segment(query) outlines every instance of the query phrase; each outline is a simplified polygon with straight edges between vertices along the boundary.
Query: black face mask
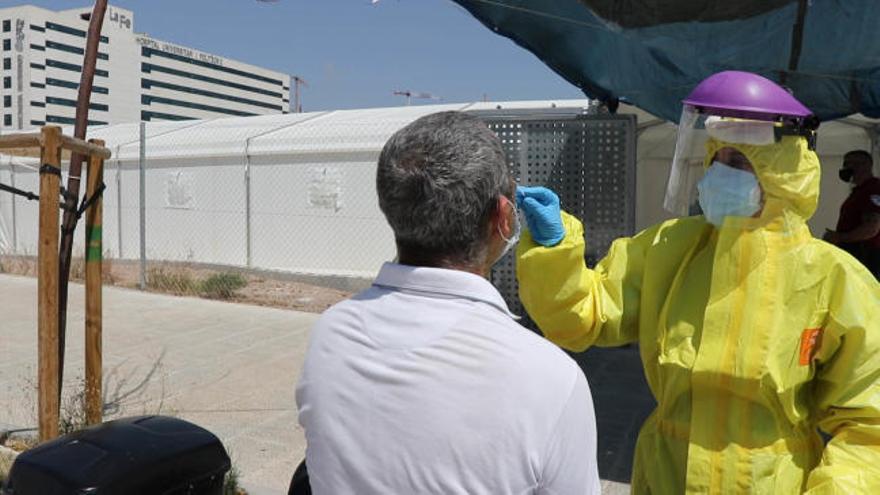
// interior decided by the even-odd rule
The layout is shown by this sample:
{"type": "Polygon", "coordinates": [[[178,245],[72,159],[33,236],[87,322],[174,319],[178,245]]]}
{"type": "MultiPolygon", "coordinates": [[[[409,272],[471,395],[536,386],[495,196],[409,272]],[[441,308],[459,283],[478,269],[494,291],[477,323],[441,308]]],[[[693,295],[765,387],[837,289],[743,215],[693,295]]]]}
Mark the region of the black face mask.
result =
{"type": "Polygon", "coordinates": [[[842,181],[847,182],[851,182],[852,178],[853,178],[854,172],[853,170],[848,168],[844,168],[839,170],[839,177],[842,181]]]}

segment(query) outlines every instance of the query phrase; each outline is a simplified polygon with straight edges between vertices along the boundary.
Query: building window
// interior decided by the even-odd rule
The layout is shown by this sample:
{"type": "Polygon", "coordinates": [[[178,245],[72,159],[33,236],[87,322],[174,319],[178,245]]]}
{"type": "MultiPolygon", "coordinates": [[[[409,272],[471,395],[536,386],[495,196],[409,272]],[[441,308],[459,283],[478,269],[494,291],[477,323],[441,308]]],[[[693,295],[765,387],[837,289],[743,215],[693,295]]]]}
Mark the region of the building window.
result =
{"type": "Polygon", "coordinates": [[[29,29],[40,32],[45,32],[45,28],[41,26],[31,24],[29,29]]]}
{"type": "Polygon", "coordinates": [[[12,66],[12,62],[11,58],[4,58],[3,63],[3,69],[6,70],[11,70],[12,66]]]}
{"type": "Polygon", "coordinates": [[[206,76],[147,63],[142,63],[142,72],[147,73],[160,72],[191,79],[234,88],[278,98],[282,97],[281,93],[274,92],[260,88],[253,87],[206,76]]]}
{"type": "Polygon", "coordinates": [[[84,55],[84,49],[70,45],[65,44],[47,40],[46,43],[46,48],[58,50],[76,54],[80,55],[84,55]]]}
{"type": "MultiPolygon", "coordinates": [[[[79,55],[84,55],[85,51],[83,48],[53,41],[46,40],[46,48],[62,51],[79,55]]],[[[105,53],[99,52],[97,54],[97,59],[104,60],[109,60],[109,55],[105,53]]]]}
{"type": "Polygon", "coordinates": [[[150,57],[154,55],[207,68],[261,81],[281,86],[283,85],[282,81],[232,68],[195,59],[146,47],[142,47],[142,56],[146,57],[150,57]]]}
{"type": "Polygon", "coordinates": [[[73,89],[78,89],[78,83],[63,80],[59,80],[54,78],[46,78],[46,85],[52,86],[63,87],[73,89]]]}
{"type": "Polygon", "coordinates": [[[34,50],[41,51],[45,51],[45,47],[41,45],[34,44],[30,44],[30,48],[34,50]]]}
{"type": "MultiPolygon", "coordinates": [[[[46,78],[46,85],[51,86],[62,87],[76,90],[79,86],[78,83],[52,78],[46,78]]],[[[109,89],[105,87],[99,86],[93,86],[92,89],[93,93],[105,94],[109,94],[109,89]]]]}
{"type": "MultiPolygon", "coordinates": [[[[58,123],[62,124],[75,125],[75,118],[47,115],[46,120],[47,123],[58,123]]],[[[91,126],[96,125],[107,125],[107,122],[102,121],[98,121],[88,120],[87,125],[91,126]]]]}
{"type": "MultiPolygon", "coordinates": [[[[86,31],[50,22],[46,22],[45,27],[47,29],[72,35],[84,38],[86,37],[86,31]]],[[[104,43],[108,43],[109,39],[105,36],[100,36],[100,42],[104,43]]]]}
{"type": "Polygon", "coordinates": [[[11,108],[12,106],[12,97],[9,95],[5,95],[3,98],[3,104],[4,108],[11,108]]]}
{"type": "Polygon", "coordinates": [[[63,62],[47,59],[46,62],[46,66],[51,67],[67,70],[80,73],[82,71],[82,67],[80,65],[63,62]]]}
{"type": "Polygon", "coordinates": [[[9,39],[4,39],[3,42],[3,51],[10,51],[11,49],[11,40],[9,39]]]}
{"type": "Polygon", "coordinates": [[[149,89],[154,86],[160,88],[219,99],[240,103],[253,106],[257,106],[271,109],[281,111],[282,107],[280,105],[218,93],[164,82],[147,79],[142,79],[141,87],[144,89],[149,89]]]}
{"type": "Polygon", "coordinates": [[[196,120],[194,117],[190,117],[165,113],[148,111],[141,111],[141,120],[146,121],[150,121],[154,119],[168,120],[173,121],[196,120]]]}
{"type": "Polygon", "coordinates": [[[45,89],[46,85],[42,83],[35,82],[31,82],[30,85],[32,88],[45,89]]]}
{"type": "MultiPolygon", "coordinates": [[[[82,67],[80,65],[67,63],[49,59],[46,59],[46,66],[51,67],[57,68],[79,73],[82,71],[82,67]]],[[[108,71],[99,69],[95,69],[95,75],[101,77],[108,77],[109,75],[108,71]]]]}
{"type": "Polygon", "coordinates": [[[4,115],[4,125],[7,126],[12,126],[12,115],[4,115]]]}
{"type": "Polygon", "coordinates": [[[226,108],[206,105],[186,101],[167,98],[148,95],[142,95],[141,100],[143,105],[150,105],[154,103],[177,106],[194,109],[239,116],[252,116],[258,114],[243,112],[226,108]]]}
{"type": "Polygon", "coordinates": [[[36,120],[32,120],[31,119],[30,124],[36,126],[41,126],[45,125],[45,122],[43,121],[36,120]]]}
{"type": "Polygon", "coordinates": [[[33,107],[37,107],[44,108],[46,107],[46,104],[43,102],[35,101],[31,101],[30,105],[33,107]]]}
{"type": "Polygon", "coordinates": [[[11,89],[12,87],[12,78],[9,76],[7,76],[3,78],[3,88],[6,89],[11,89]]]}
{"type": "MultiPolygon", "coordinates": [[[[77,107],[77,101],[63,98],[53,97],[46,97],[46,103],[49,104],[59,105],[71,107],[77,107]]],[[[89,108],[93,110],[100,111],[108,111],[109,109],[108,105],[99,103],[90,103],[89,108]]]]}
{"type": "Polygon", "coordinates": [[[6,19],[8,20],[3,20],[2,24],[2,28],[3,32],[10,32],[11,30],[11,20],[6,19]]]}
{"type": "Polygon", "coordinates": [[[35,63],[31,63],[30,66],[33,69],[41,70],[45,70],[45,66],[40,64],[35,63]]]}

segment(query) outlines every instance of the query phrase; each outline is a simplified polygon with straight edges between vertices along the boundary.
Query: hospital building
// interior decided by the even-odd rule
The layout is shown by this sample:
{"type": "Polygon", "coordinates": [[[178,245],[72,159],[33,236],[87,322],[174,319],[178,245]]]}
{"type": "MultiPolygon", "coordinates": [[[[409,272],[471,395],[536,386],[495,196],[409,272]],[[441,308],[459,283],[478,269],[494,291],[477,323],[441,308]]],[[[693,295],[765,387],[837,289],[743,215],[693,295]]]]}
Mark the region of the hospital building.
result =
{"type": "MultiPolygon", "coordinates": [[[[201,119],[226,116],[243,116],[289,113],[290,75],[153,38],[134,31],[134,12],[109,5],[104,18],[89,113],[90,126],[142,121],[201,119]]],[[[0,69],[0,132],[31,128],[49,124],[73,124],[79,83],[81,74],[91,7],[54,11],[30,5],[0,8],[0,58],[2,62],[0,69]]]]}

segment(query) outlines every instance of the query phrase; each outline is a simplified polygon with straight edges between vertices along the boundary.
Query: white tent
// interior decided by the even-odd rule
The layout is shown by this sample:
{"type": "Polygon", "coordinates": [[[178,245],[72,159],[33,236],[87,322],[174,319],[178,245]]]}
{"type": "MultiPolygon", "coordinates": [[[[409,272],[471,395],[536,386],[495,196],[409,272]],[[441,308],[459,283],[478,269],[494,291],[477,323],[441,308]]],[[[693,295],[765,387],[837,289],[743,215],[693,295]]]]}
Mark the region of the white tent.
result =
{"type": "MultiPolygon", "coordinates": [[[[382,262],[394,257],[393,237],[378,208],[374,185],[376,160],[383,144],[395,131],[419,117],[443,110],[525,110],[586,107],[587,100],[492,102],[352,110],[176,122],[150,122],[145,124],[146,251],[148,259],[183,261],[281,270],[289,272],[361,277],[373,276],[382,262]]],[[[135,259],[139,256],[139,193],[140,123],[131,123],[89,129],[89,137],[103,139],[114,154],[107,163],[104,226],[104,249],[109,257],[135,259]]],[[[636,226],[639,230],[667,217],[661,206],[675,139],[675,127],[633,107],[622,106],[620,112],[638,115],[636,226]]],[[[847,186],[835,178],[842,154],[851,149],[871,149],[875,121],[855,117],[822,125],[818,149],[824,168],[820,208],[810,224],[816,236],[835,225],[839,205],[847,194],[847,186]]],[[[10,194],[0,195],[0,249],[26,254],[36,253],[36,203],[17,198],[14,219],[10,194]]],[[[0,160],[0,182],[9,183],[14,173],[18,188],[37,190],[37,176],[32,166],[17,158],[12,165],[0,160]]]]}

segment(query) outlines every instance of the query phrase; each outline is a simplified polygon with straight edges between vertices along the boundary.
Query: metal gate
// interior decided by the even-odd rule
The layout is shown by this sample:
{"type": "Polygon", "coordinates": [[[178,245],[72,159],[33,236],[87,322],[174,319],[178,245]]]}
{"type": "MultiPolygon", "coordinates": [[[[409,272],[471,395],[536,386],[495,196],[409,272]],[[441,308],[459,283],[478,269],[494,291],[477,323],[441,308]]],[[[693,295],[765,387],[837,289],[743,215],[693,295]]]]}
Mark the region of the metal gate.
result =
{"type": "MultiPolygon", "coordinates": [[[[588,266],[592,266],[605,255],[614,239],[634,234],[636,201],[636,119],[634,115],[584,115],[580,109],[558,109],[552,113],[542,113],[508,115],[498,112],[482,112],[478,114],[500,138],[508,159],[508,164],[519,185],[547,186],[559,195],[563,209],[583,221],[587,247],[585,256],[588,266]]],[[[491,280],[504,297],[511,311],[523,317],[522,325],[536,329],[519,301],[515,273],[515,258],[512,252],[494,266],[491,280]]]]}

